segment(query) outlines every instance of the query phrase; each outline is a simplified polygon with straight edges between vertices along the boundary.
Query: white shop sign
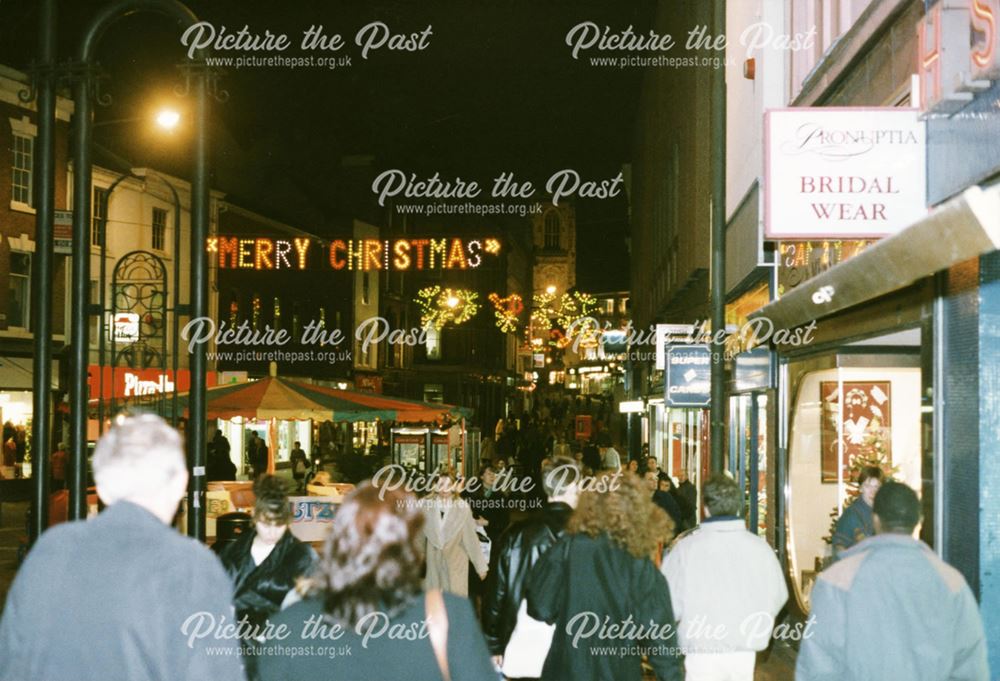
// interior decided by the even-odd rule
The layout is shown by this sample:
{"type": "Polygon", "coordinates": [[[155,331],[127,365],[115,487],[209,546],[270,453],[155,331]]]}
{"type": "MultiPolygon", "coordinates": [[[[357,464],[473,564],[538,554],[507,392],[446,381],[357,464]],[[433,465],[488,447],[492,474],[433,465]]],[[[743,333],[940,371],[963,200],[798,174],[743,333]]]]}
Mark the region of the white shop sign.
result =
{"type": "Polygon", "coordinates": [[[873,238],[892,234],[926,216],[926,156],[925,127],[916,109],[820,107],[769,110],[765,114],[765,237],[769,239],[873,238]]]}

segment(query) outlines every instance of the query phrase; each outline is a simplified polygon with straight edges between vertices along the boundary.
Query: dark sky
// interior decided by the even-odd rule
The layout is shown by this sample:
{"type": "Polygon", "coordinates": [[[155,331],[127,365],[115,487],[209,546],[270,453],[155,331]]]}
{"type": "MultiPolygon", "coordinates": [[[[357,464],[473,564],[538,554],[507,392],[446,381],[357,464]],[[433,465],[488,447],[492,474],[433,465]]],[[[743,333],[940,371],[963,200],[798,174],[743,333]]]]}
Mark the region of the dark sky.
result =
{"type": "MultiPolygon", "coordinates": [[[[371,155],[375,171],[387,168],[474,180],[486,185],[500,172],[510,171],[541,186],[554,171],[571,167],[587,179],[612,178],[629,159],[641,71],[593,67],[584,60],[574,61],[564,41],[569,28],[584,20],[621,30],[629,25],[650,28],[655,3],[648,0],[524,0],[443,2],[378,0],[362,3],[309,0],[193,0],[188,3],[199,18],[234,32],[248,24],[251,33],[286,33],[293,45],[281,54],[290,57],[325,54],[300,50],[301,35],[312,25],[323,25],[326,34],[340,33],[347,44],[334,56],[351,56],[350,67],[297,69],[260,67],[229,69],[222,83],[230,99],[214,106],[214,184],[258,208],[290,221],[355,212],[348,204],[372,199],[345,178],[343,156],[371,155]],[[427,48],[418,52],[378,50],[364,60],[353,40],[359,28],[376,20],[386,23],[394,33],[416,33],[432,26],[427,48]],[[276,188],[293,184],[303,200],[290,200],[276,188]]],[[[112,106],[97,111],[97,122],[141,117],[161,102],[187,105],[172,89],[180,81],[174,65],[185,59],[177,28],[156,15],[139,14],[120,20],[100,43],[99,60],[110,76],[106,89],[114,99],[112,106]]],[[[604,201],[578,201],[578,276],[582,289],[627,288],[627,210],[624,198],[604,201]]],[[[166,141],[138,123],[99,126],[94,138],[138,164],[166,168],[186,177],[188,140],[183,131],[166,141]]],[[[0,53],[3,63],[25,69],[35,52],[37,0],[0,0],[0,53]]],[[[85,22],[103,2],[77,0],[59,3],[61,59],[76,52],[85,22]]],[[[215,51],[217,57],[245,54],[215,51]]]]}

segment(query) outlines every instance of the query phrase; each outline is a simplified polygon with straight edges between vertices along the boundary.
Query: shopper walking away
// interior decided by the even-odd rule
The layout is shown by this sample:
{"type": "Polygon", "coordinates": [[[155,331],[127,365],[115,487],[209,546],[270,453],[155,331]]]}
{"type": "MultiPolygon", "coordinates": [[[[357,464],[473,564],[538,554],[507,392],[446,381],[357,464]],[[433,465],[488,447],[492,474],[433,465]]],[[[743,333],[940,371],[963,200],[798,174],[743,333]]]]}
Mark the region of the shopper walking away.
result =
{"type": "Polygon", "coordinates": [[[180,435],[156,415],[123,418],[98,441],[92,461],[98,494],[108,508],[92,520],[62,523],[42,533],[19,571],[9,592],[0,625],[0,680],[5,681],[201,681],[205,679],[236,681],[244,678],[236,642],[230,638],[192,636],[193,627],[232,620],[232,586],[219,561],[209,549],[169,527],[189,480],[180,435]]]}
{"type": "Polygon", "coordinates": [[[757,651],[768,648],[775,619],[788,597],[783,571],[773,551],[766,541],[747,530],[743,519],[738,516],[742,494],[739,484],[725,475],[715,474],[704,484],[703,491],[706,518],[699,527],[679,539],[668,553],[661,569],[667,580],[679,625],[680,642],[684,650],[687,681],[753,681],[757,651]]]}
{"type": "Polygon", "coordinates": [[[915,492],[903,483],[885,482],[875,496],[873,508],[877,533],[843,553],[837,562],[821,573],[811,592],[812,635],[804,636],[796,667],[797,681],[883,681],[890,678],[911,681],[988,681],[987,643],[977,603],[963,576],[912,535],[921,518],[920,502],[915,492]]]}
{"type": "Polygon", "coordinates": [[[263,648],[259,666],[261,681],[340,679],[363,681],[446,679],[453,681],[496,681],[497,677],[469,600],[438,591],[423,592],[421,577],[424,515],[416,498],[399,490],[383,490],[365,482],[339,506],[315,576],[305,586],[305,598],[276,615],[272,621],[277,626],[284,625],[291,636],[263,648]],[[292,656],[287,650],[314,649],[319,640],[333,653],[292,656]]]}
{"type": "Polygon", "coordinates": [[[423,532],[426,542],[425,552],[427,564],[425,585],[428,590],[439,589],[462,596],[468,596],[468,566],[472,563],[480,579],[486,579],[488,565],[477,537],[475,520],[467,503],[458,496],[454,479],[445,474],[437,480],[437,490],[422,501],[425,518],[423,532]]]}

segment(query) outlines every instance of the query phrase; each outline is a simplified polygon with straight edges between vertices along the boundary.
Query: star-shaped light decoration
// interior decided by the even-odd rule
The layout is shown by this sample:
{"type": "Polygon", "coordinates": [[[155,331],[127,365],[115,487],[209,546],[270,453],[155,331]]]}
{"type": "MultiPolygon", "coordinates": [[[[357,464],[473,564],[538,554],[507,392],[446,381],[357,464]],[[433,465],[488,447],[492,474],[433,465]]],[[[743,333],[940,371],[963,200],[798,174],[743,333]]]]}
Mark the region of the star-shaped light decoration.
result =
{"type": "Polygon", "coordinates": [[[459,325],[471,319],[479,311],[478,294],[465,289],[442,288],[436,285],[423,288],[418,291],[417,296],[414,300],[421,309],[421,324],[425,327],[432,325],[439,330],[447,324],[459,325]]]}

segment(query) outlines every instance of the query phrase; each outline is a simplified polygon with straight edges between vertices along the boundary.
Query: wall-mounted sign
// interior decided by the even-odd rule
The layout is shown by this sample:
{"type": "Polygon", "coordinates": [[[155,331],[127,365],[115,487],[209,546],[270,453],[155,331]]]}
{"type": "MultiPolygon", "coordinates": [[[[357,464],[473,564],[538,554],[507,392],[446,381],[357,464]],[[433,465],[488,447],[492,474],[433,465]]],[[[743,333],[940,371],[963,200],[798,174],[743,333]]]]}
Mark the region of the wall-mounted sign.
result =
{"type": "Polygon", "coordinates": [[[305,237],[288,239],[254,238],[231,236],[216,236],[207,239],[206,250],[216,261],[219,269],[268,270],[305,270],[320,263],[335,270],[359,270],[363,271],[386,270],[397,271],[447,269],[475,269],[482,265],[486,257],[499,256],[502,247],[499,239],[490,237],[469,239],[456,237],[397,239],[391,240],[367,239],[338,239],[326,244],[305,237]]]}
{"type": "Polygon", "coordinates": [[[772,355],[769,349],[765,347],[759,347],[736,355],[734,362],[734,380],[736,392],[743,392],[768,389],[772,387],[771,359],[772,355]]]}
{"type": "Polygon", "coordinates": [[[917,110],[896,108],[803,108],[769,110],[765,114],[765,237],[771,239],[849,238],[882,237],[896,232],[926,215],[926,161],[925,128],[917,110]]]}
{"type": "Polygon", "coordinates": [[[140,316],[136,313],[115,313],[112,318],[109,328],[109,339],[117,343],[127,344],[139,341],[140,316]]]}
{"type": "Polygon", "coordinates": [[[53,235],[54,253],[59,254],[72,254],[72,211],[67,211],[55,210],[53,218],[53,235]]]}
{"type": "Polygon", "coordinates": [[[921,109],[929,113],[952,114],[965,107],[974,98],[974,93],[989,89],[991,82],[1000,78],[1000,0],[950,0],[938,2],[929,8],[917,25],[918,41],[917,67],[920,80],[921,109]]]}
{"type": "Polygon", "coordinates": [[[700,407],[709,406],[711,399],[711,349],[704,345],[690,345],[688,346],[671,346],[666,349],[665,390],[665,405],[671,407],[700,407]]]}
{"type": "Polygon", "coordinates": [[[625,414],[628,413],[643,413],[645,410],[645,404],[643,400],[635,400],[631,401],[623,401],[619,403],[619,413],[625,414]]]}
{"type": "MultiPolygon", "coordinates": [[[[182,393],[190,389],[190,371],[186,369],[179,369],[175,378],[172,371],[155,368],[147,369],[133,369],[125,367],[116,367],[112,370],[111,366],[88,365],[88,382],[90,398],[110,399],[112,395],[117,398],[136,397],[171,392],[175,389],[182,393]],[[103,372],[103,382],[101,378],[103,372]]],[[[217,384],[217,373],[209,370],[206,374],[206,384],[211,387],[217,384]]]]}
{"type": "Polygon", "coordinates": [[[655,362],[655,370],[663,370],[665,367],[665,351],[668,346],[674,343],[691,343],[695,330],[695,325],[685,324],[656,324],[655,329],[655,343],[656,347],[655,362]]]}

